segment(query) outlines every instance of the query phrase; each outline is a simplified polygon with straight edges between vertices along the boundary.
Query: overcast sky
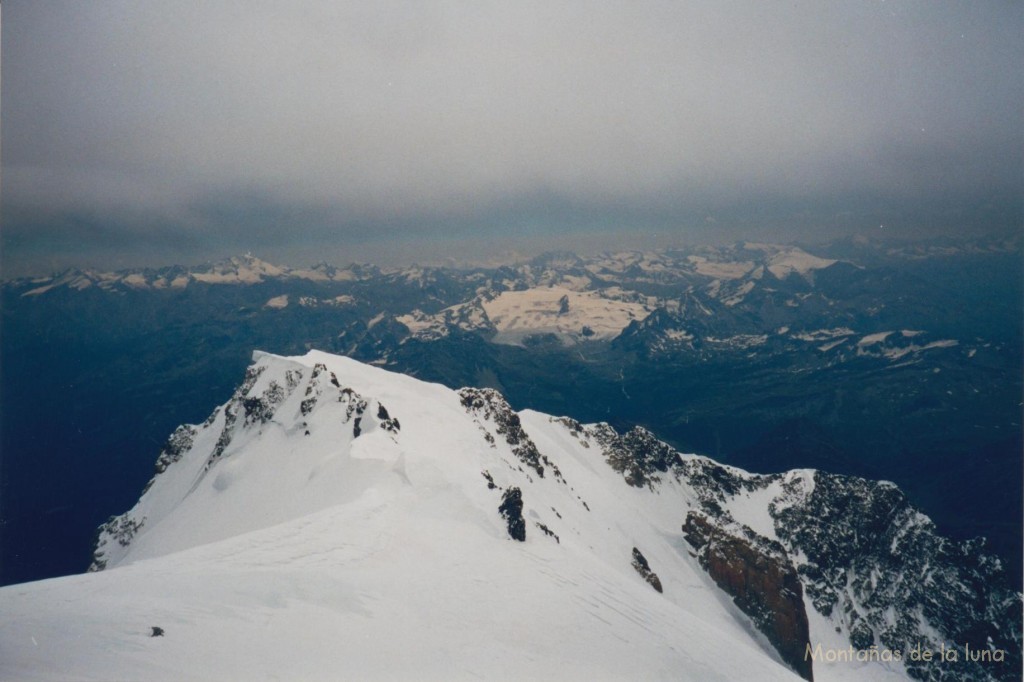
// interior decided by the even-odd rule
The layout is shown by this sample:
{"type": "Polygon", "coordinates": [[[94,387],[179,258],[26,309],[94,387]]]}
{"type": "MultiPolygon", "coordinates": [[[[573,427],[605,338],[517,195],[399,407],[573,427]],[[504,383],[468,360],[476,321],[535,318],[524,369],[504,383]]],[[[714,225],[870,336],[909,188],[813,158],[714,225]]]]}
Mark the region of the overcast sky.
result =
{"type": "Polygon", "coordinates": [[[109,267],[199,261],[247,251],[286,264],[425,261],[556,247],[582,250],[755,239],[809,239],[855,233],[917,234],[1019,229],[1022,221],[1024,125],[1024,3],[1014,1],[686,2],[450,2],[5,0],[2,7],[2,234],[5,277],[77,264],[109,267]]]}

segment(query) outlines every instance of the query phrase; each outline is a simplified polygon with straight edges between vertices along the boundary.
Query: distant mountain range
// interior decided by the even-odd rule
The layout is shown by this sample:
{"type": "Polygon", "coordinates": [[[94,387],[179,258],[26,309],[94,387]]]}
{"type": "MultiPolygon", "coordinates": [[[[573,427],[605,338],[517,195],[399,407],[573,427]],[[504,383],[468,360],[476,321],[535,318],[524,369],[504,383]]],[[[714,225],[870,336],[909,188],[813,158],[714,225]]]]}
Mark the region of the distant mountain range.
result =
{"type": "Polygon", "coordinates": [[[296,269],[268,264],[250,255],[199,266],[101,272],[79,271],[3,282],[1,351],[4,370],[0,438],[3,453],[3,581],[9,583],[84,570],[95,525],[132,503],[149,472],[153,449],[177,424],[199,421],[231,392],[254,347],[292,356],[316,348],[447,385],[499,389],[516,409],[531,408],[588,422],[608,422],[618,431],[647,427],[681,452],[697,452],[763,474],[805,468],[896,482],[943,532],[962,541],[983,534],[1020,586],[1021,522],[1022,269],[1019,238],[894,243],[852,239],[819,246],[753,244],[581,256],[562,252],[500,267],[384,269],[369,265],[296,269]]]}
{"type": "Polygon", "coordinates": [[[494,388],[450,389],[314,350],[297,358],[256,353],[239,388],[201,423],[178,426],[159,453],[153,477],[131,509],[104,522],[96,538],[91,574],[0,588],[0,677],[15,679],[220,679],[234,677],[402,679],[887,680],[1016,680],[1021,668],[1021,595],[1008,587],[1004,568],[976,542],[951,542],[891,484],[803,469],[761,476],[678,451],[641,426],[620,433],[610,425],[514,409],[494,388]]]}

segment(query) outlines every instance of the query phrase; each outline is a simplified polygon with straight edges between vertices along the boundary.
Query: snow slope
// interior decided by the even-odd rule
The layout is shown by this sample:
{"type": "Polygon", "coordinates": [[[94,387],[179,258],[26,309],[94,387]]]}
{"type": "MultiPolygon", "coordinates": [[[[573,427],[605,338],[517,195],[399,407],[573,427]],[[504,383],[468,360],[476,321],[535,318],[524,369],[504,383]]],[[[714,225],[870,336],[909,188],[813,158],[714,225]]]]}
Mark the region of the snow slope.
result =
{"type": "MultiPolygon", "coordinates": [[[[316,352],[302,358],[258,357],[249,395],[259,395],[301,373],[305,379],[279,404],[271,420],[241,426],[214,465],[206,467],[230,409],[220,409],[179,460],[169,464],[129,515],[145,521],[126,547],[111,539],[105,571],[3,588],[0,592],[0,678],[25,680],[194,679],[795,679],[749,629],[741,614],[707,586],[706,577],[688,561],[666,501],[621,484],[623,496],[608,494],[606,465],[570,448],[558,461],[562,479],[525,470],[501,439],[491,448],[454,391],[316,352]],[[497,510],[501,495],[487,486],[483,470],[500,486],[532,480],[541,487],[526,495],[527,542],[512,541],[497,510]],[[665,574],[665,596],[655,592],[632,570],[629,551],[640,545],[654,567],[676,563],[680,571],[665,574]],[[369,400],[358,438],[329,375],[369,400]],[[387,431],[376,417],[382,404],[401,423],[398,432],[387,431]],[[321,391],[327,396],[303,416],[301,403],[321,391]],[[558,541],[536,529],[540,520],[560,536],[558,541]],[[154,626],[164,629],[163,637],[149,637],[154,626]],[[310,379],[318,362],[328,369],[310,379]]],[[[546,416],[530,413],[523,421],[551,428],[546,416]]]]}
{"type": "MultiPolygon", "coordinates": [[[[799,680],[760,625],[718,585],[702,562],[709,555],[679,529],[695,515],[726,527],[734,520],[778,545],[780,515],[823,492],[814,471],[759,477],[692,455],[680,455],[639,428],[621,437],[604,424],[586,426],[531,411],[515,413],[494,390],[450,389],[315,351],[293,359],[257,353],[240,389],[202,425],[179,427],[157,459],[157,474],[134,508],[101,527],[93,573],[0,588],[0,680],[421,679],[552,679],[799,680]]],[[[907,679],[899,663],[815,663],[815,679],[907,679]]],[[[821,617],[803,596],[811,620],[810,641],[839,649],[850,644],[843,614],[821,617]]]]}

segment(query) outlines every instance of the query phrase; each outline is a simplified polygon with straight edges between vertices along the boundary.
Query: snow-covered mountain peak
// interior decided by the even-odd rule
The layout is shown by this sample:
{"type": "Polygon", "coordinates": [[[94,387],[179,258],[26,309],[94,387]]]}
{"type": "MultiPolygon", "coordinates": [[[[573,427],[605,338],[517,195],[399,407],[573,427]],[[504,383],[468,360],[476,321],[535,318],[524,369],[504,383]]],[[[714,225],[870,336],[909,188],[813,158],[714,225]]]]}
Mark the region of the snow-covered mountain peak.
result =
{"type": "Polygon", "coordinates": [[[782,279],[793,273],[797,273],[806,277],[813,271],[829,267],[838,261],[831,259],[827,259],[812,255],[797,247],[792,247],[772,256],[769,260],[768,268],[777,278],[782,279]]]}
{"type": "Polygon", "coordinates": [[[114,272],[72,269],[54,276],[12,281],[19,289],[23,289],[21,297],[33,297],[59,290],[85,291],[94,288],[110,292],[120,292],[138,290],[181,290],[198,283],[210,285],[249,285],[272,281],[348,282],[378,276],[381,272],[376,266],[351,264],[343,269],[321,263],[306,269],[274,265],[248,253],[241,256],[234,256],[214,262],[189,267],[181,266],[119,270],[114,272]]]}
{"type": "Polygon", "coordinates": [[[1020,597],[999,586],[1000,568],[975,547],[947,542],[894,486],[805,470],[760,476],[677,451],[640,426],[621,434],[607,424],[588,424],[527,410],[517,412],[495,389],[450,389],[314,350],[299,358],[256,353],[239,389],[202,424],[178,428],[157,459],[156,474],[135,507],[101,527],[92,574],[0,590],[0,605],[10,617],[0,624],[1,672],[18,679],[49,679],[74,674],[79,679],[191,679],[277,675],[288,679],[346,676],[373,679],[811,679],[905,679],[908,670],[892,651],[969,645],[1002,652],[1003,661],[946,667],[933,663],[911,666],[924,677],[950,673],[954,679],[1004,678],[1020,660],[1020,597]],[[837,651],[871,651],[874,659],[837,659],[837,651]]]}
{"type": "Polygon", "coordinates": [[[190,276],[197,281],[209,283],[257,283],[268,277],[280,277],[286,275],[286,269],[272,265],[248,253],[243,256],[235,256],[216,263],[204,269],[193,271],[190,276]]]}

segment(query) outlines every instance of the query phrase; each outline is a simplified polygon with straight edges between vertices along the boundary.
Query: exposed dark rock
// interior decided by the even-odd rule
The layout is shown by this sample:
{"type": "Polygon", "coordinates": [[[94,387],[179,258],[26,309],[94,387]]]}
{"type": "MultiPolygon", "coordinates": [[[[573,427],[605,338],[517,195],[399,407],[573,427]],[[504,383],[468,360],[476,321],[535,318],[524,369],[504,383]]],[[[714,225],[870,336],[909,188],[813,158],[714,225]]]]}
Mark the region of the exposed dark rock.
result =
{"type": "Polygon", "coordinates": [[[212,425],[216,420],[220,413],[221,407],[217,407],[207,418],[204,422],[202,426],[208,427],[212,425]]]}
{"type": "Polygon", "coordinates": [[[303,376],[303,372],[297,369],[295,370],[286,370],[285,375],[286,386],[289,394],[300,384],[303,376]]]}
{"type": "Polygon", "coordinates": [[[140,520],[135,519],[127,513],[119,516],[111,516],[106,523],[102,524],[98,529],[94,546],[93,559],[87,572],[95,572],[103,570],[107,563],[104,548],[110,540],[115,540],[123,547],[129,546],[133,538],[144,525],[146,520],[145,516],[140,520]]]}
{"type": "Polygon", "coordinates": [[[257,397],[243,399],[242,405],[244,410],[246,423],[248,424],[258,420],[265,421],[266,410],[267,406],[257,397]]]}
{"type": "Polygon", "coordinates": [[[632,565],[639,575],[659,593],[664,592],[658,575],[651,570],[647,560],[637,547],[632,548],[632,565]]]}
{"type": "Polygon", "coordinates": [[[558,535],[552,531],[544,524],[539,522],[535,522],[535,525],[546,535],[555,539],[556,543],[560,544],[560,539],[558,535]]]}
{"type": "Polygon", "coordinates": [[[681,466],[682,461],[678,453],[670,446],[654,437],[649,431],[638,425],[621,437],[609,424],[601,423],[587,428],[587,433],[599,444],[609,465],[615,470],[623,475],[629,484],[638,487],[649,486],[660,481],[658,473],[667,473],[670,468],[681,466]]]}
{"type": "Polygon", "coordinates": [[[249,394],[256,382],[266,369],[266,367],[254,365],[248,368],[243,382],[236,391],[224,409],[225,418],[223,428],[213,451],[204,465],[204,472],[209,470],[220,458],[231,441],[235,426],[240,410],[245,411],[247,415],[264,409],[262,400],[259,404],[251,403],[249,408],[245,408],[245,402],[253,397],[249,394]]]}
{"type": "Polygon", "coordinates": [[[351,420],[353,416],[360,417],[364,414],[368,406],[368,402],[360,395],[350,388],[346,387],[341,389],[338,400],[338,402],[342,402],[347,403],[345,421],[351,420]]]}
{"type": "Polygon", "coordinates": [[[764,488],[781,478],[781,474],[767,475],[751,475],[735,471],[704,457],[692,457],[686,459],[676,471],[677,477],[688,482],[698,497],[703,511],[713,518],[727,517],[722,506],[727,500],[739,494],[753,492],[764,488]]]}
{"type": "Polygon", "coordinates": [[[240,401],[234,399],[226,405],[224,410],[225,418],[224,425],[214,449],[204,466],[204,471],[208,470],[221,456],[231,441],[233,428],[237,419],[237,413],[240,401]]]}
{"type": "Polygon", "coordinates": [[[485,470],[485,471],[481,472],[484,477],[487,481],[487,485],[488,489],[496,489],[497,487],[493,480],[492,476],[489,472],[485,470]]]}
{"type": "Polygon", "coordinates": [[[525,541],[526,535],[526,526],[522,514],[523,504],[521,490],[517,487],[510,487],[503,493],[501,505],[497,508],[502,517],[506,519],[509,536],[514,539],[520,541],[525,541]]]}
{"type": "Polygon", "coordinates": [[[559,336],[554,333],[537,333],[527,335],[521,339],[522,345],[527,348],[542,351],[562,347],[562,342],[559,336]]]}
{"type": "Polygon", "coordinates": [[[398,419],[390,417],[387,409],[382,404],[378,403],[377,419],[378,419],[382,428],[386,431],[393,433],[397,433],[401,428],[398,419]]]}
{"type": "Polygon", "coordinates": [[[192,447],[194,438],[198,432],[195,427],[187,425],[181,425],[172,434],[158,456],[155,466],[156,474],[162,473],[169,466],[180,459],[183,453],[192,447]]]}
{"type": "Polygon", "coordinates": [[[249,392],[266,369],[265,365],[253,365],[247,368],[243,382],[235,392],[235,396],[244,396],[249,392]]]}
{"type": "Polygon", "coordinates": [[[569,417],[551,417],[550,422],[560,424],[566,428],[571,436],[577,439],[583,447],[587,448],[591,447],[587,438],[587,432],[584,426],[578,421],[569,417]]]}
{"type": "Polygon", "coordinates": [[[781,543],[801,551],[800,575],[815,610],[844,622],[854,648],[876,645],[893,650],[910,651],[915,645],[937,651],[939,646],[1004,651],[1004,661],[996,665],[962,659],[955,665],[939,660],[903,660],[910,675],[917,679],[968,680],[1017,680],[1021,674],[1021,596],[1010,588],[1000,562],[985,552],[983,541],[955,542],[940,537],[931,521],[914,509],[894,484],[815,472],[810,494],[800,494],[797,477],[784,487],[786,497],[769,506],[781,543]]]}
{"type": "Polygon", "coordinates": [[[243,397],[242,404],[245,415],[245,425],[257,423],[264,424],[270,421],[277,407],[287,396],[285,389],[275,381],[271,381],[267,389],[258,397],[243,397]]]}
{"type": "Polygon", "coordinates": [[[163,628],[156,626],[152,626],[151,631],[151,637],[160,637],[164,636],[164,632],[163,628]]]}
{"type": "Polygon", "coordinates": [[[812,661],[805,656],[810,643],[808,619],[803,604],[803,589],[797,572],[785,551],[779,544],[758,535],[746,527],[725,529],[698,512],[689,512],[683,527],[684,538],[696,549],[699,562],[718,586],[733,598],[734,602],[769,640],[785,662],[806,680],[813,680],[812,661]]]}
{"type": "Polygon", "coordinates": [[[184,453],[191,448],[198,430],[195,426],[181,425],[171,435],[159,454],[155,464],[154,474],[143,489],[143,494],[149,490],[158,476],[164,472],[170,465],[178,461],[184,453]]]}
{"type": "MultiPolygon", "coordinates": [[[[544,476],[544,465],[552,466],[550,460],[539,452],[536,446],[522,428],[521,421],[519,417],[500,393],[492,389],[462,388],[459,392],[462,406],[479,420],[494,422],[496,432],[504,438],[518,459],[537,473],[540,478],[544,476]]],[[[565,482],[559,470],[553,466],[553,473],[556,479],[565,482]]]]}
{"type": "Polygon", "coordinates": [[[317,400],[315,396],[307,398],[302,401],[300,405],[300,411],[303,416],[308,416],[312,411],[316,404],[317,400]]]}
{"type": "Polygon", "coordinates": [[[323,390],[320,380],[321,375],[326,371],[326,366],[321,363],[317,363],[314,368],[306,388],[304,400],[300,403],[300,412],[304,417],[309,415],[313,410],[322,394],[323,390]]]}

